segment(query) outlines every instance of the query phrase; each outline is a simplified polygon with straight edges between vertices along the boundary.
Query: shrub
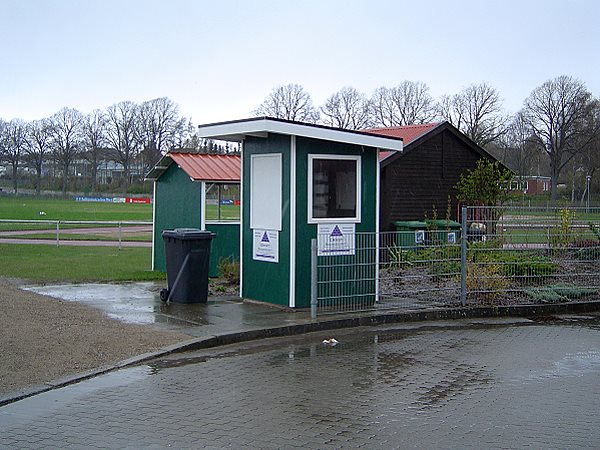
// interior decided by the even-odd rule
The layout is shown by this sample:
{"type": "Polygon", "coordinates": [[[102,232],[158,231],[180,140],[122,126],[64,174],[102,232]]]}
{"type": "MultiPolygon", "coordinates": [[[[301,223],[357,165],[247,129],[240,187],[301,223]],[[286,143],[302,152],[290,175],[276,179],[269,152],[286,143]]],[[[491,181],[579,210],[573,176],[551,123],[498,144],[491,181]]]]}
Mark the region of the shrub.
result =
{"type": "Polygon", "coordinates": [[[598,290],[596,289],[569,285],[561,284],[556,284],[554,285],[537,288],[530,288],[525,290],[527,295],[539,303],[556,303],[579,299],[598,294],[598,290]]]}
{"type": "Polygon", "coordinates": [[[508,281],[501,271],[501,267],[490,259],[485,262],[483,257],[479,262],[469,262],[467,266],[467,288],[470,295],[477,301],[484,303],[488,303],[497,304],[499,299],[508,286],[508,281]]]}
{"type": "Polygon", "coordinates": [[[410,250],[405,249],[395,245],[388,248],[388,252],[390,267],[401,268],[407,265],[411,266],[415,258],[415,252],[410,250]]]}
{"type": "Polygon", "coordinates": [[[218,270],[221,277],[225,279],[228,283],[233,284],[239,283],[240,271],[240,266],[239,261],[231,257],[221,257],[218,263],[218,270]]]}
{"type": "Polygon", "coordinates": [[[520,252],[511,252],[503,255],[498,259],[502,264],[504,274],[509,277],[520,277],[532,280],[539,278],[553,275],[557,270],[559,266],[547,257],[520,252]]]}
{"type": "Polygon", "coordinates": [[[580,240],[574,242],[570,244],[570,251],[574,258],[585,261],[592,261],[600,259],[600,242],[592,240],[580,240]]]}
{"type": "Polygon", "coordinates": [[[469,248],[470,252],[468,258],[472,262],[492,262],[496,264],[503,275],[510,278],[521,278],[522,283],[537,281],[541,278],[553,275],[558,270],[559,265],[553,262],[549,257],[537,255],[530,252],[516,251],[508,251],[498,250],[502,247],[497,243],[486,242],[484,243],[472,243],[469,248]]]}

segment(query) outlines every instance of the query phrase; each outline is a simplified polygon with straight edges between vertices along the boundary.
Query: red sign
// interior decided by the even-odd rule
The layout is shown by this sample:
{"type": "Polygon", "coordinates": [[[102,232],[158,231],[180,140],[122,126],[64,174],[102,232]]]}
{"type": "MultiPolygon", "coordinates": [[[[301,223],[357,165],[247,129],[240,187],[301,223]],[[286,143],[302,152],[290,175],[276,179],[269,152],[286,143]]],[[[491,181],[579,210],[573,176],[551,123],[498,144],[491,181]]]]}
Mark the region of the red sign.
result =
{"type": "Polygon", "coordinates": [[[127,197],[126,199],[126,203],[139,204],[150,204],[151,202],[151,198],[137,198],[127,197]]]}

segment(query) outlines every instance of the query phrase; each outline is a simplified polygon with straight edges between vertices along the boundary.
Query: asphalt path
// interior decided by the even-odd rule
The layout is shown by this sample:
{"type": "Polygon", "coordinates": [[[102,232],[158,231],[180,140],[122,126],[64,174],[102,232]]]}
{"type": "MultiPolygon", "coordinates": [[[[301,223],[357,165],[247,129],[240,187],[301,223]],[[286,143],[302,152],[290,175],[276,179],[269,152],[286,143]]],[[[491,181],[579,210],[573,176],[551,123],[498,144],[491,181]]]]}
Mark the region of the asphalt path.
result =
{"type": "MultiPolygon", "coordinates": [[[[117,238],[113,240],[75,240],[59,239],[59,246],[93,246],[112,247],[116,246],[127,247],[148,248],[152,248],[152,243],[148,241],[128,241],[127,236],[132,233],[139,234],[146,233],[150,234],[153,231],[151,226],[125,226],[120,228],[122,237],[121,242],[117,238]]],[[[34,236],[43,233],[53,232],[55,229],[50,228],[46,230],[34,230],[4,231],[0,232],[0,243],[5,244],[21,244],[44,245],[57,245],[56,239],[45,239],[35,238],[34,236]],[[9,236],[23,236],[28,235],[32,236],[31,238],[22,237],[20,238],[13,238],[9,236]]],[[[67,234],[114,235],[118,235],[119,231],[119,227],[95,227],[93,228],[78,228],[60,229],[60,235],[67,234]]]]}

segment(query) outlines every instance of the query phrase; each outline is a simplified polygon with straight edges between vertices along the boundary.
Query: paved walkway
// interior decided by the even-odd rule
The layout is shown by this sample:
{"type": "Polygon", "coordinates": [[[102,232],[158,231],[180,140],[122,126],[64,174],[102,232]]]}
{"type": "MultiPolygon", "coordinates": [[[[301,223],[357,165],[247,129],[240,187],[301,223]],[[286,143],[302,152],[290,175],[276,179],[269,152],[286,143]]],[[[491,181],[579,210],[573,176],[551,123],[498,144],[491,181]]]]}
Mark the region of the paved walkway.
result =
{"type": "Polygon", "coordinates": [[[600,324],[595,314],[541,323],[529,321],[454,321],[347,330],[242,344],[168,357],[29,398],[0,408],[0,447],[5,448],[430,448],[596,448],[600,445],[600,416],[596,413],[600,400],[600,324]],[[340,341],[336,347],[322,345],[322,339],[333,335],[340,341]]]}

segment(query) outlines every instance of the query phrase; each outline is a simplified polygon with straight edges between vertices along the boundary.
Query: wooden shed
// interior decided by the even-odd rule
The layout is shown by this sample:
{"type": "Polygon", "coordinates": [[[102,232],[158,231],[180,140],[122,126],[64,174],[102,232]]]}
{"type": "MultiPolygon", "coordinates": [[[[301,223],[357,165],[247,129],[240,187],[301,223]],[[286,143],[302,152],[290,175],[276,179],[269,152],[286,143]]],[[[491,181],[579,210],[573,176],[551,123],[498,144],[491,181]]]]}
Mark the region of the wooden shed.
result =
{"type": "Polygon", "coordinates": [[[404,142],[404,152],[382,152],[380,156],[380,231],[394,230],[394,221],[431,219],[436,209],[439,220],[445,218],[448,205],[448,195],[451,199],[450,210],[452,220],[458,220],[458,207],[455,186],[462,174],[466,174],[467,169],[475,169],[477,160],[484,158],[494,162],[496,159],[448,122],[372,129],[367,132],[383,136],[402,138],[404,142]]]}
{"type": "Polygon", "coordinates": [[[224,257],[239,259],[240,191],[241,160],[239,155],[225,155],[171,152],[163,156],[145,178],[154,181],[153,232],[152,269],[166,271],[165,249],[161,234],[163,230],[179,228],[198,228],[216,233],[216,237],[212,240],[209,271],[209,276],[218,276],[217,264],[220,259],[224,257]]]}

